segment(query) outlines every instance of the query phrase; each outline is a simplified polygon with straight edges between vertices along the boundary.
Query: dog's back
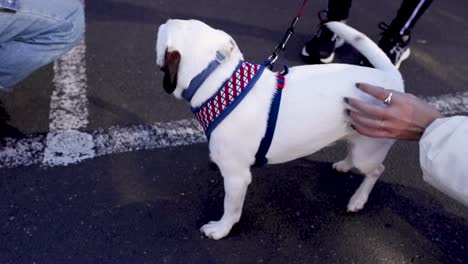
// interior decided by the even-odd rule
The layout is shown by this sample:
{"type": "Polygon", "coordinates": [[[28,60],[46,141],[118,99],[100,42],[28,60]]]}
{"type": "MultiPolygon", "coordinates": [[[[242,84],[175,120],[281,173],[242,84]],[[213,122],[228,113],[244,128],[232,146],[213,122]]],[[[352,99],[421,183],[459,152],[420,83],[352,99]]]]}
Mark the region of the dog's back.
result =
{"type": "Polygon", "coordinates": [[[367,36],[340,22],[331,22],[327,24],[330,29],[363,54],[376,68],[371,68],[345,64],[314,65],[292,67],[286,81],[286,87],[283,91],[280,114],[279,112],[277,127],[271,148],[267,156],[271,163],[279,163],[309,155],[332,143],[353,133],[345,113],[344,97],[352,97],[377,103],[381,103],[368,95],[355,88],[355,83],[364,82],[403,92],[404,88],[403,81],[400,73],[380,48],[371,40],[367,36]],[[289,154],[285,149],[291,150],[289,154]]]}

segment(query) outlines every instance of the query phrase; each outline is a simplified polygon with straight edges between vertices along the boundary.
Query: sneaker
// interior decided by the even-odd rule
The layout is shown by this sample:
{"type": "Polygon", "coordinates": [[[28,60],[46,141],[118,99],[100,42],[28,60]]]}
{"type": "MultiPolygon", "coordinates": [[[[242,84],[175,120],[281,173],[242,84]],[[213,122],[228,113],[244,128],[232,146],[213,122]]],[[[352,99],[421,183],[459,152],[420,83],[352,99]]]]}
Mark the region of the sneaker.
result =
{"type": "Polygon", "coordinates": [[[318,13],[318,15],[320,22],[319,29],[313,38],[306,43],[303,48],[301,52],[301,56],[306,62],[311,64],[330,63],[334,60],[334,52],[336,48],[340,47],[344,44],[344,40],[340,38],[328,29],[324,24],[329,21],[327,18],[328,11],[323,10],[318,13]]]}
{"type": "MultiPolygon", "coordinates": [[[[391,29],[386,23],[382,22],[379,24],[379,28],[383,31],[381,32],[382,37],[378,43],[378,45],[396,67],[399,68],[402,62],[407,59],[410,55],[410,50],[409,45],[411,37],[409,31],[404,33],[406,34],[402,36],[398,31],[389,30],[391,29]]],[[[365,66],[370,66],[370,63],[364,58],[361,64],[365,66]]]]}

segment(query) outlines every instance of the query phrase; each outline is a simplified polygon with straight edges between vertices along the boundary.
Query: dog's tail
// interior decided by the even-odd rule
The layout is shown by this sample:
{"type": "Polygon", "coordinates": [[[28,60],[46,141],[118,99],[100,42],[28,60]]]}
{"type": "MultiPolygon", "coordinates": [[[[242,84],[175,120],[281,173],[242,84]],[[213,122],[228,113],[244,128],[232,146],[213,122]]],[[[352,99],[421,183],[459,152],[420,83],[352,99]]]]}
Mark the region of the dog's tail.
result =
{"type": "Polygon", "coordinates": [[[371,40],[367,36],[362,33],[343,23],[339,22],[329,22],[325,24],[329,29],[337,35],[355,48],[363,55],[364,55],[375,68],[394,74],[401,76],[398,70],[392,63],[383,51],[371,40]]]}

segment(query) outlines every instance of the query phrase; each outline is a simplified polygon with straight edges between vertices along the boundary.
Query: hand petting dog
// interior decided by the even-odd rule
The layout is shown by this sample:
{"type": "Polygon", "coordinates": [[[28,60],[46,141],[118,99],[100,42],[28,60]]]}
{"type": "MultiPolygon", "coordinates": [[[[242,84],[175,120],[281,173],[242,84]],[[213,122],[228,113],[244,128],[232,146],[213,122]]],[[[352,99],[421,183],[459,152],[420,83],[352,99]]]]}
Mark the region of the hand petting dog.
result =
{"type": "Polygon", "coordinates": [[[392,99],[384,106],[380,106],[356,99],[350,98],[345,98],[345,101],[353,108],[346,111],[354,123],[350,126],[362,134],[371,137],[388,138],[410,140],[419,140],[427,127],[436,119],[443,116],[436,108],[417,97],[411,94],[403,93],[393,90],[387,90],[383,88],[367,84],[356,84],[356,87],[380,100],[384,101],[388,98],[392,99]]]}

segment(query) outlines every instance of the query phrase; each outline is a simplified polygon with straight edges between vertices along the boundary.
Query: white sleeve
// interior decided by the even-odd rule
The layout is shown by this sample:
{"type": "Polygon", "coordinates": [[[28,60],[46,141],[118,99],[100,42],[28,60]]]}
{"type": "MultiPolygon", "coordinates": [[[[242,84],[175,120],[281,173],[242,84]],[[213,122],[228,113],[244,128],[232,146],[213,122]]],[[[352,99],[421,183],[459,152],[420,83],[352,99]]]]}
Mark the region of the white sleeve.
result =
{"type": "Polygon", "coordinates": [[[424,180],[436,188],[455,199],[468,206],[468,117],[459,116],[437,119],[428,127],[419,143],[420,147],[420,161],[423,174],[424,180]]]}

